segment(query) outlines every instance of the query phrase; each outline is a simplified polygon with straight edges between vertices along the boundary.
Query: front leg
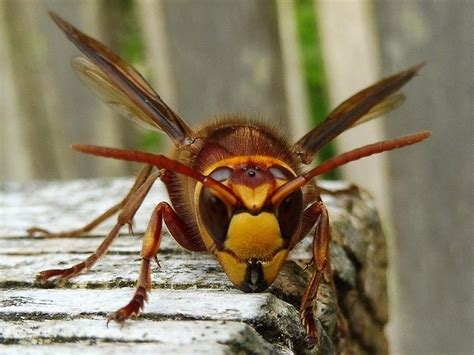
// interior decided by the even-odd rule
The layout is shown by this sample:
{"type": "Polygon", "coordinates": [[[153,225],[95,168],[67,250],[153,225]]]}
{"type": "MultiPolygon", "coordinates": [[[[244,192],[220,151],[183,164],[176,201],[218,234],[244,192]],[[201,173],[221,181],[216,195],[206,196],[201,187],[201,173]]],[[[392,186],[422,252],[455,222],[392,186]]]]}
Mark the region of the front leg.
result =
{"type": "Polygon", "coordinates": [[[109,321],[114,320],[119,323],[121,323],[133,316],[138,316],[144,307],[144,304],[147,300],[147,295],[151,288],[150,263],[152,259],[158,262],[157,258],[162,236],[162,222],[164,220],[171,234],[178,243],[187,249],[193,251],[204,251],[205,247],[200,239],[196,239],[194,235],[190,234],[188,226],[182,221],[169,204],[165,202],[161,202],[156,207],[153,212],[148,226],[143,239],[141,254],[140,255],[142,259],[139,275],[136,286],[136,290],[131,300],[128,304],[109,316],[109,321]]]}
{"type": "MultiPolygon", "coordinates": [[[[314,215],[318,217],[315,228],[313,243],[312,258],[309,264],[314,264],[315,270],[307,287],[304,293],[300,309],[300,316],[302,324],[305,328],[307,336],[306,339],[308,347],[311,348],[319,343],[320,332],[317,326],[314,311],[313,304],[316,297],[321,279],[325,273],[332,287],[334,296],[337,297],[334,282],[330,260],[329,247],[330,240],[329,219],[327,209],[322,201],[318,201],[308,208],[314,215]]],[[[344,336],[346,329],[345,321],[337,306],[339,326],[344,336]]]]}

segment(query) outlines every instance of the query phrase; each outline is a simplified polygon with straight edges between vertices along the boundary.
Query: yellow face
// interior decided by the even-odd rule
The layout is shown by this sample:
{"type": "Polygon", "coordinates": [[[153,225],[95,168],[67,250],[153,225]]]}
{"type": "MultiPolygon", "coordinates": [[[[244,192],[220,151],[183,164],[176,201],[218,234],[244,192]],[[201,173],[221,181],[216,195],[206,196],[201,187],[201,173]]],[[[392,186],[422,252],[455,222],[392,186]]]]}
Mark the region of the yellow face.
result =
{"type": "Polygon", "coordinates": [[[278,206],[271,206],[270,198],[274,191],[296,174],[283,162],[270,157],[253,156],[251,157],[237,157],[221,161],[208,168],[205,174],[209,175],[231,189],[240,201],[235,208],[229,207],[210,190],[198,183],[195,193],[195,201],[197,220],[202,238],[206,246],[215,256],[234,285],[245,292],[260,292],[270,286],[277,276],[288,254],[289,247],[300,235],[303,206],[303,199],[301,190],[292,193],[278,206]]]}

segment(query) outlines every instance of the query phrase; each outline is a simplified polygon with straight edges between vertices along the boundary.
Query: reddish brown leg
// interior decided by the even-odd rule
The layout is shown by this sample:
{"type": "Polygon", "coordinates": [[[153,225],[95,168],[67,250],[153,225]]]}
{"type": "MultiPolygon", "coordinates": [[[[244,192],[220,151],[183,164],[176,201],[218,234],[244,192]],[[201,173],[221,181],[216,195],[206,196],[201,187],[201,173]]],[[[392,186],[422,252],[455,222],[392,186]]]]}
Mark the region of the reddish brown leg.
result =
{"type": "Polygon", "coordinates": [[[98,259],[104,255],[115,238],[118,234],[122,226],[126,224],[131,225],[134,216],[156,179],[160,176],[160,172],[156,172],[148,177],[148,179],[133,193],[130,196],[118,217],[117,222],[113,228],[94,253],[83,261],[69,268],[63,269],[54,269],[42,271],[36,277],[37,281],[44,284],[50,279],[53,278],[56,283],[61,283],[77,275],[87,269],[89,269],[95,264],[98,259]]]}
{"type": "Polygon", "coordinates": [[[150,266],[150,260],[153,259],[157,261],[157,255],[160,246],[162,235],[162,221],[164,220],[172,236],[176,239],[178,243],[190,250],[195,251],[201,251],[206,250],[202,242],[196,243],[185,224],[174,211],[170,205],[165,202],[160,202],[153,212],[146,232],[143,241],[141,255],[142,260],[141,264],[139,277],[136,286],[136,290],[131,300],[128,304],[109,316],[109,321],[114,320],[119,323],[121,323],[133,316],[138,316],[144,307],[144,304],[147,300],[147,294],[151,289],[150,266]]]}
{"type": "Polygon", "coordinates": [[[308,347],[313,348],[319,341],[320,332],[317,326],[313,306],[314,300],[317,295],[319,285],[323,274],[324,274],[326,267],[332,267],[329,263],[329,245],[330,239],[328,214],[325,206],[321,200],[310,206],[314,214],[319,216],[316,226],[313,244],[313,255],[310,263],[314,264],[316,269],[313,274],[303,296],[300,308],[300,316],[302,324],[305,328],[307,336],[306,339],[308,347]]]}
{"type": "Polygon", "coordinates": [[[135,191],[144,183],[151,173],[153,166],[147,165],[141,169],[141,170],[137,176],[133,186],[123,200],[110,208],[102,214],[84,226],[80,228],[72,230],[53,233],[44,228],[36,227],[32,227],[27,230],[28,235],[31,237],[37,235],[47,238],[65,238],[81,236],[91,231],[101,223],[109,218],[122,209],[135,191]]]}

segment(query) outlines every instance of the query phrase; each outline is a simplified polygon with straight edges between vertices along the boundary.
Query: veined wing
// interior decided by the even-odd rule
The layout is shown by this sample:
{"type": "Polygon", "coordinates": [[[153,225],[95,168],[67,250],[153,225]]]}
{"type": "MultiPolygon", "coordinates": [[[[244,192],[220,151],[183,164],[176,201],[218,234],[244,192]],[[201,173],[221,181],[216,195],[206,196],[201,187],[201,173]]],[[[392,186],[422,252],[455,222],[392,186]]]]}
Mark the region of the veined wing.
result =
{"type": "Polygon", "coordinates": [[[396,94],[391,96],[390,96],[375,106],[366,114],[356,121],[351,127],[354,127],[358,125],[369,121],[382,115],[394,110],[403,104],[405,100],[405,96],[402,94],[396,94]]]}
{"type": "Polygon", "coordinates": [[[403,96],[394,94],[415,75],[422,65],[418,65],[414,67],[383,80],[359,92],[348,99],[334,109],[325,120],[295,143],[293,147],[293,151],[300,156],[303,163],[308,164],[312,161],[315,153],[340,134],[351,127],[360,123],[364,122],[392,109],[399,106],[403,101],[403,96]]]}
{"type": "Polygon", "coordinates": [[[193,143],[193,132],[180,117],[168,106],[139,73],[108,48],[94,39],[84,34],[54,13],[49,12],[54,21],[66,35],[87,58],[76,58],[73,62],[73,67],[84,82],[108,104],[115,109],[131,118],[140,124],[164,131],[172,140],[175,145],[179,146],[193,143]]]}
{"type": "Polygon", "coordinates": [[[79,78],[98,96],[110,107],[115,111],[128,118],[139,125],[147,129],[162,130],[152,118],[148,115],[138,106],[121,90],[110,81],[103,71],[87,58],[79,56],[72,59],[72,66],[79,78]]]}

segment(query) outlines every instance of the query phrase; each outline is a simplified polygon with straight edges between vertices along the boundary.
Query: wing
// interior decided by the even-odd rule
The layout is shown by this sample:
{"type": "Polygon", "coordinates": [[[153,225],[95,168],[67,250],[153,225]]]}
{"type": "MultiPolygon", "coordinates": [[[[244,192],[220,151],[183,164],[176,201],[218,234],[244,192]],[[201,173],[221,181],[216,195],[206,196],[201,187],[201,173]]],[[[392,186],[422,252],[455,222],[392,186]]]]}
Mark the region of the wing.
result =
{"type": "Polygon", "coordinates": [[[72,66],[75,71],[81,80],[113,110],[130,119],[135,123],[147,129],[161,130],[157,123],[138,106],[121,90],[107,77],[103,71],[87,58],[79,56],[72,60],[72,66]]]}
{"type": "Polygon", "coordinates": [[[405,100],[405,96],[402,94],[395,94],[388,97],[372,108],[369,112],[364,115],[354,123],[351,127],[354,127],[358,125],[369,121],[382,115],[394,110],[400,106],[405,100]]]}
{"type": "Polygon", "coordinates": [[[194,141],[193,132],[180,117],[168,106],[139,73],[109,49],[94,39],[84,34],[54,13],[50,11],[50,15],[56,24],[87,58],[80,57],[73,59],[73,67],[83,81],[111,107],[143,126],[164,131],[171,139],[176,146],[188,145],[194,141]]]}
{"type": "Polygon", "coordinates": [[[345,101],[334,109],[325,120],[309,132],[294,144],[293,150],[301,159],[303,163],[308,164],[312,161],[314,156],[320,149],[347,129],[376,117],[397,107],[405,100],[402,94],[395,94],[402,86],[412,78],[423,65],[421,64],[383,80],[359,92],[345,101]]]}

